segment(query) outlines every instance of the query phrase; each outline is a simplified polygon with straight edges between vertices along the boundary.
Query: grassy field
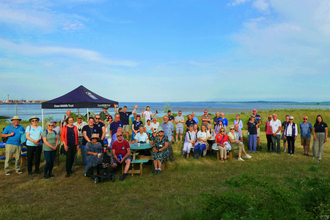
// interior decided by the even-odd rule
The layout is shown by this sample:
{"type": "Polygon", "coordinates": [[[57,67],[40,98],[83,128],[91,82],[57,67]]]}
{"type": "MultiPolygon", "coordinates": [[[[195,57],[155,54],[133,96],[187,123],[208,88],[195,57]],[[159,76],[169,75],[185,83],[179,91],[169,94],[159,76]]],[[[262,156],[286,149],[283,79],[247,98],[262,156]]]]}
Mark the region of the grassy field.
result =
{"type": "MultiPolygon", "coordinates": [[[[284,184],[284,177],[288,177],[293,173],[302,178],[311,174],[307,171],[310,167],[318,164],[317,160],[302,155],[303,151],[298,137],[296,144],[296,155],[292,157],[284,153],[280,155],[267,153],[266,150],[252,154],[252,159],[238,162],[235,158],[224,163],[216,160],[216,154],[209,154],[198,160],[181,158],[182,143],[173,144],[175,160],[172,164],[168,161],[166,170],[159,176],[151,176],[151,165],[146,164],[143,176],[128,177],[122,182],[118,181],[119,174],[115,183],[109,182],[95,185],[90,178],[82,176],[83,166],[76,166],[72,169],[77,173],[69,178],[65,178],[65,157],[61,156],[61,163],[59,167],[55,167],[53,172],[56,177],[50,180],[43,180],[41,175],[27,176],[26,166],[22,175],[13,174],[9,176],[4,176],[4,171],[0,169],[0,193],[1,197],[0,204],[0,213],[1,219],[113,219],[177,219],[182,217],[183,213],[190,212],[200,208],[201,193],[214,191],[219,194],[229,189],[220,184],[226,179],[244,173],[258,174],[262,176],[269,176],[271,181],[281,186],[284,184]]],[[[326,110],[275,110],[281,122],[286,114],[294,115],[296,124],[301,122],[304,115],[309,116],[310,121],[313,125],[317,115],[321,114],[326,122],[330,121],[330,111],[326,110]]],[[[326,143],[323,158],[319,165],[321,168],[320,172],[325,175],[329,175],[330,157],[329,143],[326,143]]],[[[262,126],[261,143],[266,149],[266,135],[262,126]]],[[[259,112],[264,119],[275,111],[259,112]]],[[[231,125],[236,115],[226,115],[231,125]]],[[[242,119],[245,125],[249,114],[242,114],[242,119]]],[[[6,125],[1,122],[0,129],[6,125]]],[[[43,171],[44,161],[41,165],[41,171],[43,171]]],[[[14,167],[12,162],[12,171],[14,167]]]]}

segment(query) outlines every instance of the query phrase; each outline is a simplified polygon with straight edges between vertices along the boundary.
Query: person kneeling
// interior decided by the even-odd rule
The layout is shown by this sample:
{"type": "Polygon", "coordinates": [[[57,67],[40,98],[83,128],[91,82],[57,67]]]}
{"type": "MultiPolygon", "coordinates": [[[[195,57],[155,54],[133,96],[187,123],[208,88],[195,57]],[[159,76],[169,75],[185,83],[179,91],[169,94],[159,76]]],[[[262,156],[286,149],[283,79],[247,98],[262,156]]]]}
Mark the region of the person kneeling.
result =
{"type": "Polygon", "coordinates": [[[118,131],[116,135],[117,141],[114,142],[112,146],[112,154],[114,158],[114,163],[111,167],[116,169],[118,164],[122,164],[124,162],[126,163],[124,171],[124,173],[120,178],[120,179],[122,182],[125,178],[130,166],[132,159],[129,155],[131,154],[129,142],[123,139],[123,133],[118,131]]]}
{"type": "MultiPolygon", "coordinates": [[[[86,168],[83,172],[84,175],[88,172],[90,168],[97,167],[97,166],[102,164],[102,160],[103,150],[102,144],[99,142],[98,141],[98,134],[92,134],[91,138],[89,139],[92,141],[87,143],[85,149],[86,157],[87,165],[86,163],[86,168]]],[[[93,174],[94,176],[98,175],[97,170],[98,169],[93,169],[93,174]]]]}
{"type": "Polygon", "coordinates": [[[238,149],[238,160],[240,161],[244,161],[241,156],[243,150],[244,156],[245,154],[244,158],[250,159],[251,157],[251,156],[247,154],[244,148],[245,146],[241,140],[238,138],[240,138],[239,133],[235,132],[235,130],[236,126],[238,129],[238,125],[236,123],[235,128],[232,124],[230,127],[230,132],[228,134],[229,141],[233,146],[233,150],[238,149]]]}
{"type": "Polygon", "coordinates": [[[226,133],[225,135],[225,128],[221,128],[219,134],[216,135],[215,142],[217,143],[218,147],[218,148],[220,152],[221,161],[227,161],[227,151],[230,151],[231,149],[231,147],[229,143],[228,142],[228,137],[226,133]]]}
{"type": "Polygon", "coordinates": [[[153,140],[150,144],[153,148],[154,152],[152,158],[154,163],[155,173],[153,174],[160,175],[161,173],[161,164],[165,162],[169,156],[169,152],[168,148],[169,142],[168,137],[164,135],[164,131],[162,127],[158,127],[157,134],[153,139],[153,140]]]}

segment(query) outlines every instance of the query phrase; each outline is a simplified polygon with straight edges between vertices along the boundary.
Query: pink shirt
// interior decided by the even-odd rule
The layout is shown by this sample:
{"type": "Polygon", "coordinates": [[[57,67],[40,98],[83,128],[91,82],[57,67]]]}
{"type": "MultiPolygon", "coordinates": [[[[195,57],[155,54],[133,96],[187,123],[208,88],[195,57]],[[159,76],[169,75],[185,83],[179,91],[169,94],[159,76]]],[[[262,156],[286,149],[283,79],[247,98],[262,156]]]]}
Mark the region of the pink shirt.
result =
{"type": "Polygon", "coordinates": [[[272,133],[270,129],[270,121],[266,121],[265,123],[266,131],[266,135],[271,135],[272,133]]]}

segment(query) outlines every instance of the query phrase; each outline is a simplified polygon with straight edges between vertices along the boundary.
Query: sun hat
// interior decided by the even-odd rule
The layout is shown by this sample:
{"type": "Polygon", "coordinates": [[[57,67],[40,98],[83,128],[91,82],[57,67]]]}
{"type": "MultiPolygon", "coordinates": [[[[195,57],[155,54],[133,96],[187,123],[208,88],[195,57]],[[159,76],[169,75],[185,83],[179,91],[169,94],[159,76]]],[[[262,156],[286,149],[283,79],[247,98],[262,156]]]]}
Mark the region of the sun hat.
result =
{"type": "Polygon", "coordinates": [[[94,133],[94,135],[93,133],[90,139],[98,139],[99,138],[98,134],[94,133]]]}
{"type": "Polygon", "coordinates": [[[102,107],[102,109],[109,109],[107,108],[109,107],[106,106],[102,107]]]}
{"type": "Polygon", "coordinates": [[[23,120],[19,118],[19,116],[14,116],[11,120],[11,121],[16,120],[22,121],[20,120],[23,120]]]}
{"type": "Polygon", "coordinates": [[[289,116],[289,119],[294,119],[294,117],[293,116],[289,116]]]}
{"type": "Polygon", "coordinates": [[[38,117],[34,116],[32,116],[29,120],[30,123],[33,119],[37,119],[39,122],[40,120],[38,117]]]}
{"type": "Polygon", "coordinates": [[[164,132],[163,128],[160,126],[159,126],[157,131],[157,135],[159,132],[164,132]]]}
{"type": "Polygon", "coordinates": [[[79,116],[78,114],[77,119],[81,118],[82,120],[82,116],[80,114],[79,116]]]}

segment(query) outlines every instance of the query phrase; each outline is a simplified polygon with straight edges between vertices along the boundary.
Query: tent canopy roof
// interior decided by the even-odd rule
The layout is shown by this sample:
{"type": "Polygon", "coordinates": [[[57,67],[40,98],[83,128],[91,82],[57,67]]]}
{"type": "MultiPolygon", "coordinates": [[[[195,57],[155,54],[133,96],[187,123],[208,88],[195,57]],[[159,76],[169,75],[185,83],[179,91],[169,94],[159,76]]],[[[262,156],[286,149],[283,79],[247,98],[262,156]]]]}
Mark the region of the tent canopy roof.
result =
{"type": "Polygon", "coordinates": [[[118,104],[118,102],[107,99],[100,96],[81,85],[79,87],[64,95],[49,101],[45,102],[42,103],[42,109],[64,108],[93,108],[110,107],[114,107],[114,104],[118,104]]]}

